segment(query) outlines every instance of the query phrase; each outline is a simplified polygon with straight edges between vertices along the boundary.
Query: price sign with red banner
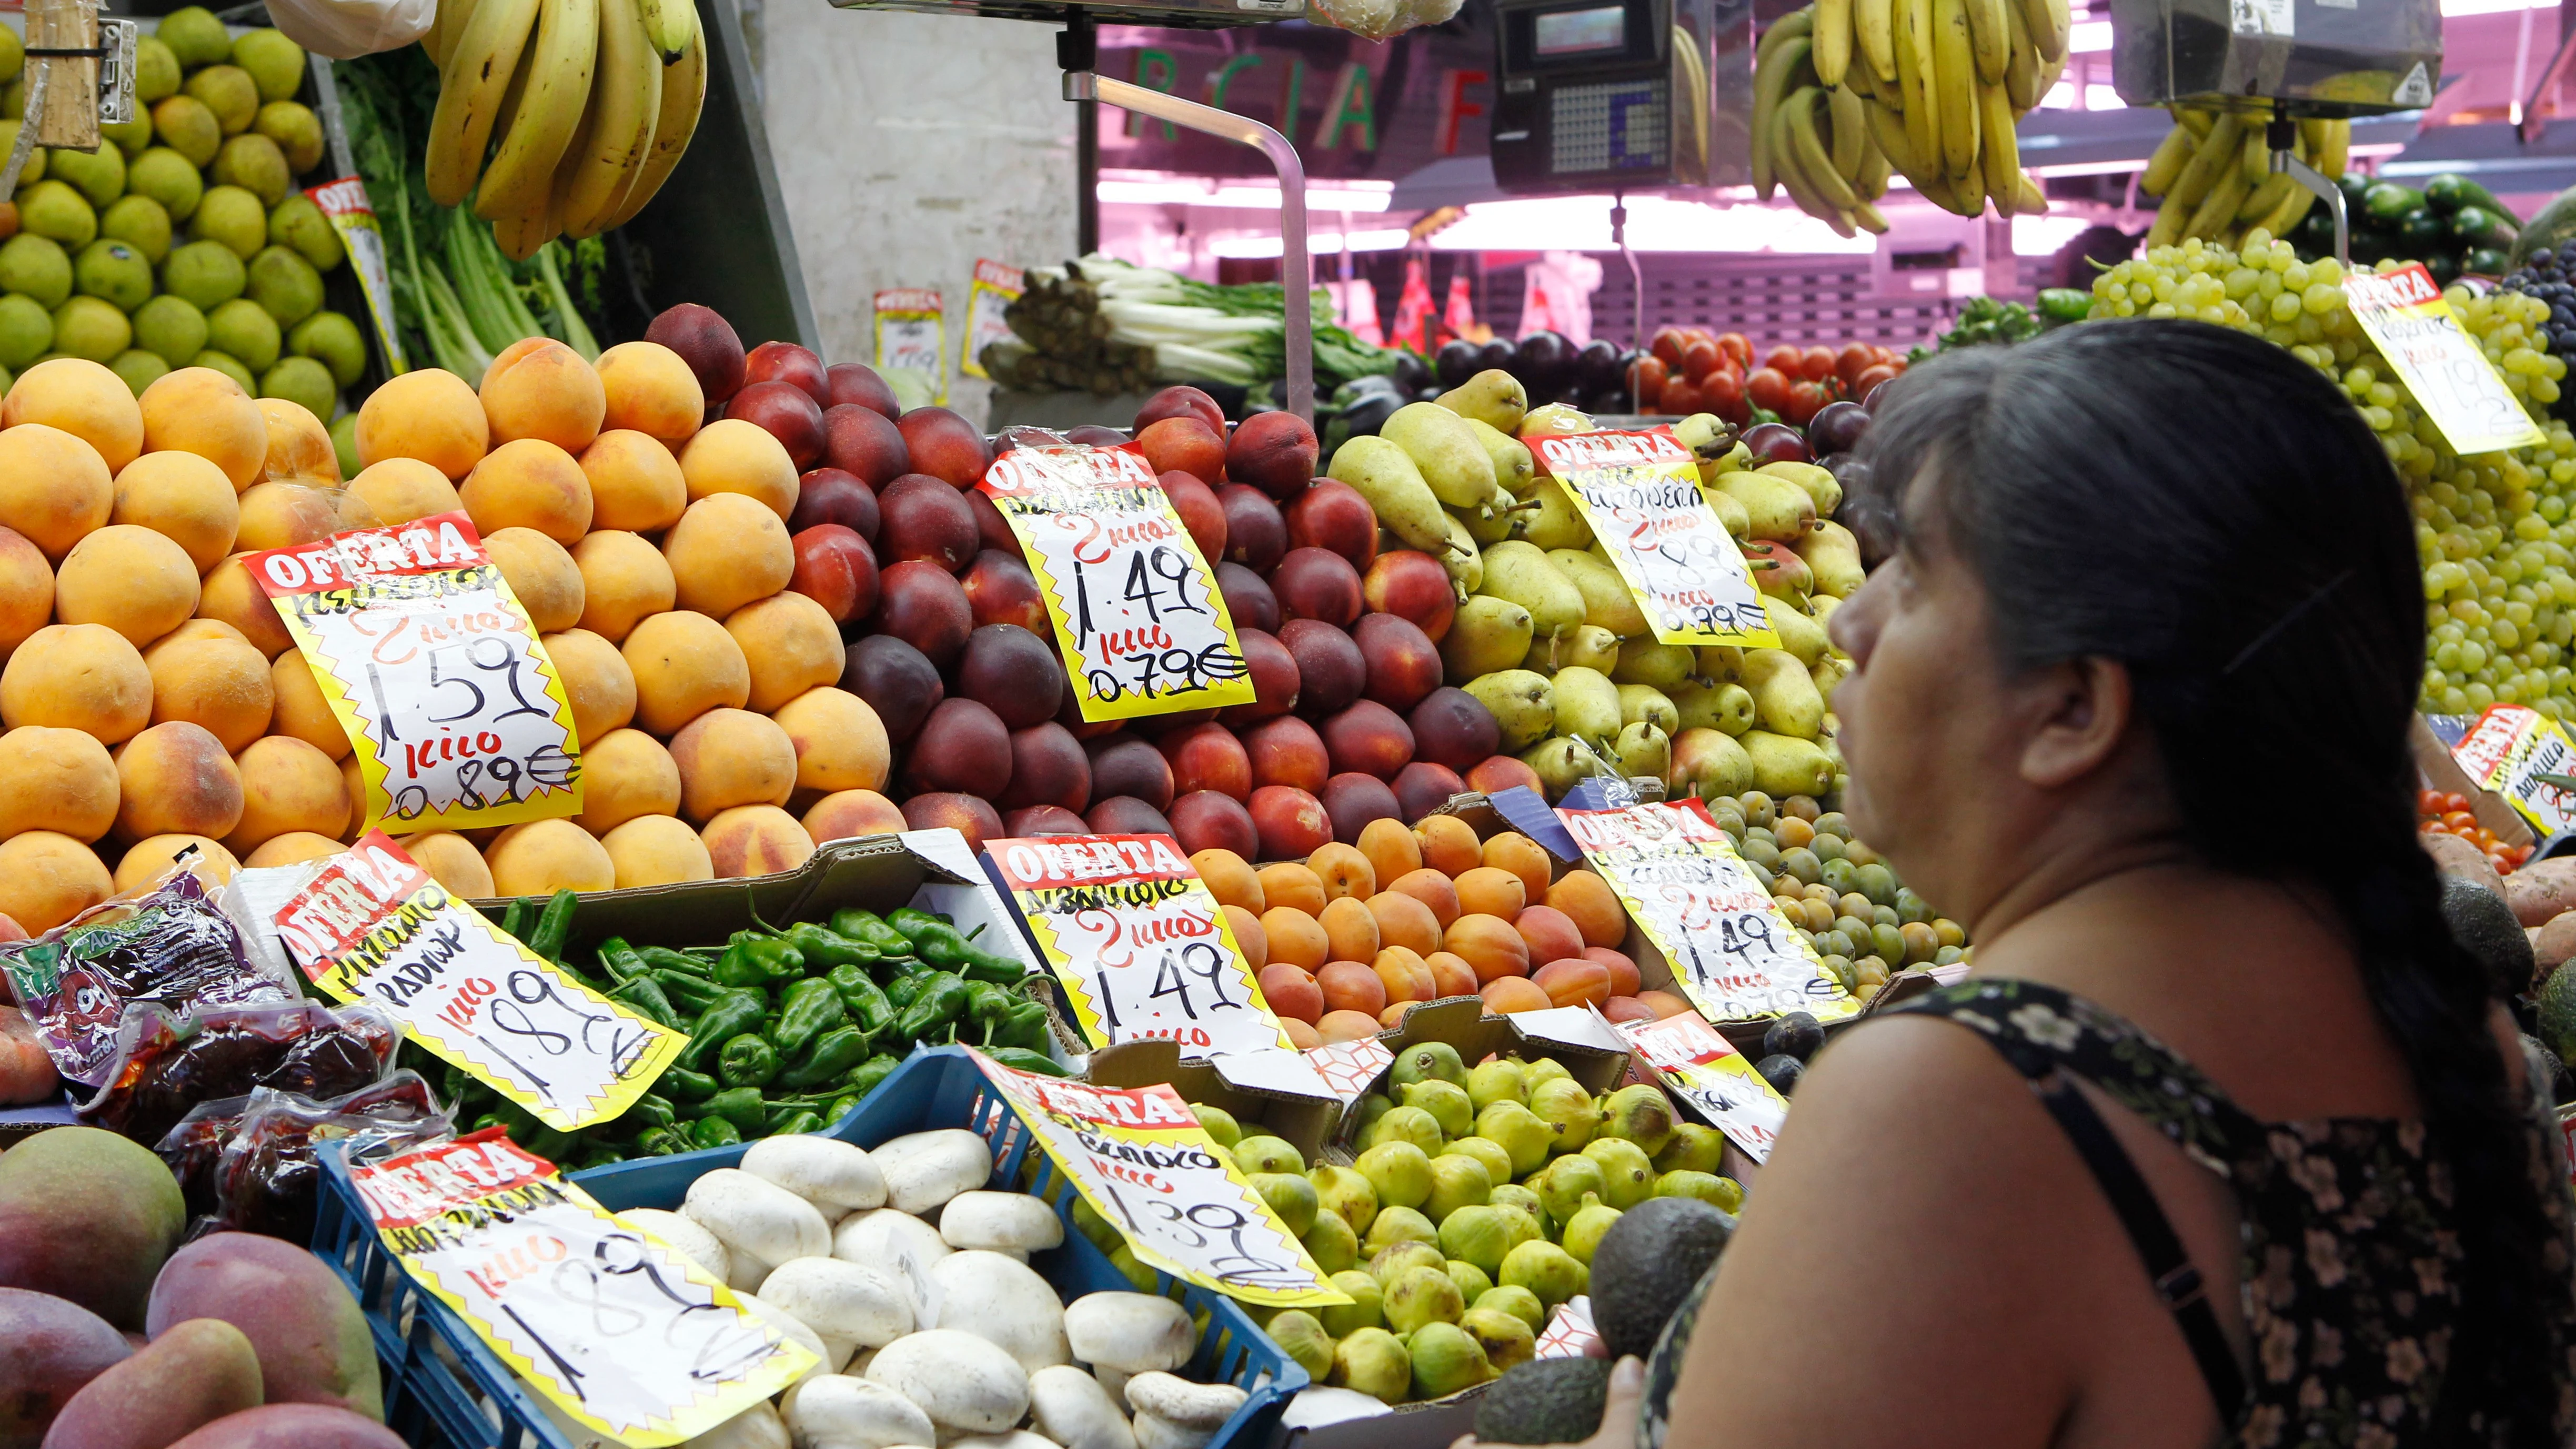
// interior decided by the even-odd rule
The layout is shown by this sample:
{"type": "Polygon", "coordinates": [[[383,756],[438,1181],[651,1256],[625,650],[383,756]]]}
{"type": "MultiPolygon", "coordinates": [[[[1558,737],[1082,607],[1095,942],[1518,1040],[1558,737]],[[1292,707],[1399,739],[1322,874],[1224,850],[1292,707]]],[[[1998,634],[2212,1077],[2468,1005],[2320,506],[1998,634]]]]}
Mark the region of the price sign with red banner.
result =
{"type": "Polygon", "coordinates": [[[1672,1017],[1651,1021],[1605,1023],[1662,1076],[1666,1086],[1696,1105],[1713,1124],[1758,1164],[1766,1160],[1790,1106],[1740,1053],[1695,1012],[1682,1012],[1672,1017]]]}
{"type": "Polygon", "coordinates": [[[1742,552],[1706,498],[1695,457],[1667,428],[1641,432],[1610,431],[1534,438],[1529,443],[1541,467],[1563,487],[1630,588],[1656,640],[1664,644],[1777,646],[1779,642],[1742,552]]]}
{"type": "Polygon", "coordinates": [[[2546,435],[2517,400],[2478,342],[2465,332],[2427,268],[2418,262],[2379,274],[2348,272],[2343,286],[2352,314],[2456,452],[2467,455],[2541,444],[2546,435]]]}
{"type": "Polygon", "coordinates": [[[2451,752],[2470,780],[2503,796],[2535,831],[2546,837],[2576,827],[2576,789],[2565,783],[2576,778],[2576,746],[2557,722],[2525,705],[2498,703],[2484,711],[2451,752]]]}

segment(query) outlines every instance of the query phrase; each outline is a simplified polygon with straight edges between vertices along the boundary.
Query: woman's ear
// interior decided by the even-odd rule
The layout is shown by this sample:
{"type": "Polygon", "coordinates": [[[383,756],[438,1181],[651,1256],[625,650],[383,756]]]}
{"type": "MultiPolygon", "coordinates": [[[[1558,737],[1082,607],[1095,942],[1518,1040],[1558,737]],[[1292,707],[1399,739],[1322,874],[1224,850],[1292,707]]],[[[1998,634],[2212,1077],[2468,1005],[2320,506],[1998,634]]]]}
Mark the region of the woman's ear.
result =
{"type": "Polygon", "coordinates": [[[2132,714],[2131,682],[2124,664],[2104,657],[2085,657],[2043,669],[2014,688],[2024,695],[2032,728],[2021,754],[2020,773],[2027,783],[2042,788],[2059,788],[2075,782],[2103,766],[2120,749],[2132,714]]]}

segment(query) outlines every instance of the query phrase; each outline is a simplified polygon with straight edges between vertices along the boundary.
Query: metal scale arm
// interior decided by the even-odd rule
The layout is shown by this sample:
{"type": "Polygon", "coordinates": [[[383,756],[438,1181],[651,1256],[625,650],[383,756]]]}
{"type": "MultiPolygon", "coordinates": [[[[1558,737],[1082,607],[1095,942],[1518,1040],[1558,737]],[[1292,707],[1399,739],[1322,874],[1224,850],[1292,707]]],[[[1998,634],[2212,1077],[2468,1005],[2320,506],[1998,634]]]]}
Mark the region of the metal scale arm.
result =
{"type": "Polygon", "coordinates": [[[2270,169],[2275,174],[2286,172],[2325,203],[2334,220],[2335,236],[2334,254],[2339,264],[2347,269],[2351,266],[2347,202],[2340,186],[2298,158],[2294,152],[2296,122],[2292,117],[2276,115],[2267,123],[2266,142],[2271,154],[2270,169]]]}

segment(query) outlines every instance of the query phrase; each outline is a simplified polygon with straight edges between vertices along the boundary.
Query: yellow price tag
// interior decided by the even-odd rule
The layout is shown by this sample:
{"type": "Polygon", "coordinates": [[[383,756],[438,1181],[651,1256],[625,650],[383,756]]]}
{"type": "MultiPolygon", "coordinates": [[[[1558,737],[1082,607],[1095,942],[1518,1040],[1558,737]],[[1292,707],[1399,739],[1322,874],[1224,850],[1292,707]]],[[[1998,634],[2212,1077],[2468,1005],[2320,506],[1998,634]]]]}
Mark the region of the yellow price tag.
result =
{"type": "Polygon", "coordinates": [[[2344,288],[2351,313],[2457,453],[2468,455],[2539,444],[2546,436],[2513,394],[2477,342],[2465,333],[2426,267],[2419,263],[2376,275],[2356,271],[2347,275],[2344,288]]]}
{"type": "Polygon", "coordinates": [[[1779,645],[1744,555],[1707,500],[1694,455],[1666,428],[1641,432],[1601,432],[1534,438],[1530,444],[1540,464],[1564,489],[1631,590],[1656,641],[1669,645],[1779,645]]]}
{"type": "Polygon", "coordinates": [[[2482,787],[2502,795],[2525,820],[2544,837],[2576,827],[2576,791],[2558,782],[2576,776],[2576,747],[2556,721],[2524,705],[2499,703],[2485,710],[2451,751],[2465,773],[2482,787]]]}

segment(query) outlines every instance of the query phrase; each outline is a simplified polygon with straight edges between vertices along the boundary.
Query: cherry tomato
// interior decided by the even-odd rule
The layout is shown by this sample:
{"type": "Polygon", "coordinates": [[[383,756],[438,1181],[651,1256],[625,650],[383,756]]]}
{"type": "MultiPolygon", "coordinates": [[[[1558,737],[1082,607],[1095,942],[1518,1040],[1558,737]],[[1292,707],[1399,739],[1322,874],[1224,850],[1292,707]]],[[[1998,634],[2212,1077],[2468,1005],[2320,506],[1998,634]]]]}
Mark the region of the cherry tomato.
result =
{"type": "Polygon", "coordinates": [[[1873,389],[1893,379],[1897,371],[1884,364],[1875,364],[1862,370],[1852,383],[1852,396],[1866,398],[1873,389]]]}
{"type": "Polygon", "coordinates": [[[1877,363],[1872,349],[1856,343],[1844,347],[1836,358],[1835,374],[1847,388],[1856,385],[1860,374],[1877,363]]]}
{"type": "Polygon", "coordinates": [[[1720,411],[1720,403],[1740,406],[1745,393],[1744,376],[1731,367],[1720,367],[1697,382],[1711,411],[1720,411]]]}
{"type": "Polygon", "coordinates": [[[1719,335],[1715,340],[1722,351],[1733,360],[1739,370],[1749,370],[1753,364],[1753,348],[1748,339],[1739,333],[1729,332],[1719,335]]]}
{"type": "Polygon", "coordinates": [[[1790,380],[1788,375],[1778,368],[1767,365],[1748,374],[1745,384],[1745,395],[1753,405],[1774,412],[1783,412],[1790,397],[1790,380]]]}
{"type": "Polygon", "coordinates": [[[1667,379],[1661,394],[1661,411],[1666,414],[1685,416],[1705,410],[1699,389],[1683,378],[1667,379]]]}
{"type": "Polygon", "coordinates": [[[2438,813],[2438,805],[2441,797],[2440,793],[2429,789],[2419,790],[2418,799],[2419,813],[2438,813]]]}
{"type": "Polygon", "coordinates": [[[2466,795],[2455,792],[2443,794],[2441,808],[2445,813],[2454,812],[2467,812],[2472,810],[2472,803],[2466,795]]]}
{"type": "Polygon", "coordinates": [[[1785,344],[1776,347],[1764,356],[1762,365],[1790,377],[1801,375],[1803,368],[1803,354],[1800,349],[1785,344]]]}
{"type": "Polygon", "coordinates": [[[2446,810],[2442,818],[2444,824],[2455,829],[2475,829],[2478,824],[2474,814],[2468,811],[2454,808],[2446,810]]]}
{"type": "Polygon", "coordinates": [[[1669,375],[1668,364],[1660,357],[1649,355],[1635,363],[1634,395],[1641,400],[1658,398],[1669,375]]]}
{"type": "Polygon", "coordinates": [[[1787,407],[1783,413],[1790,421],[1803,426],[1832,399],[1831,395],[1820,383],[1801,381],[1791,385],[1787,407]]]}
{"type": "Polygon", "coordinates": [[[1712,342],[1693,341],[1685,348],[1680,372],[1696,384],[1721,365],[1722,355],[1712,342]]]}
{"type": "Polygon", "coordinates": [[[1669,369],[1677,370],[1681,367],[1682,357],[1687,341],[1682,329],[1668,326],[1657,330],[1650,345],[1650,352],[1669,369]]]}
{"type": "Polygon", "coordinates": [[[1805,349],[1800,356],[1799,372],[1806,380],[1820,382],[1834,375],[1837,363],[1836,354],[1830,349],[1818,346],[1805,349]]]}

